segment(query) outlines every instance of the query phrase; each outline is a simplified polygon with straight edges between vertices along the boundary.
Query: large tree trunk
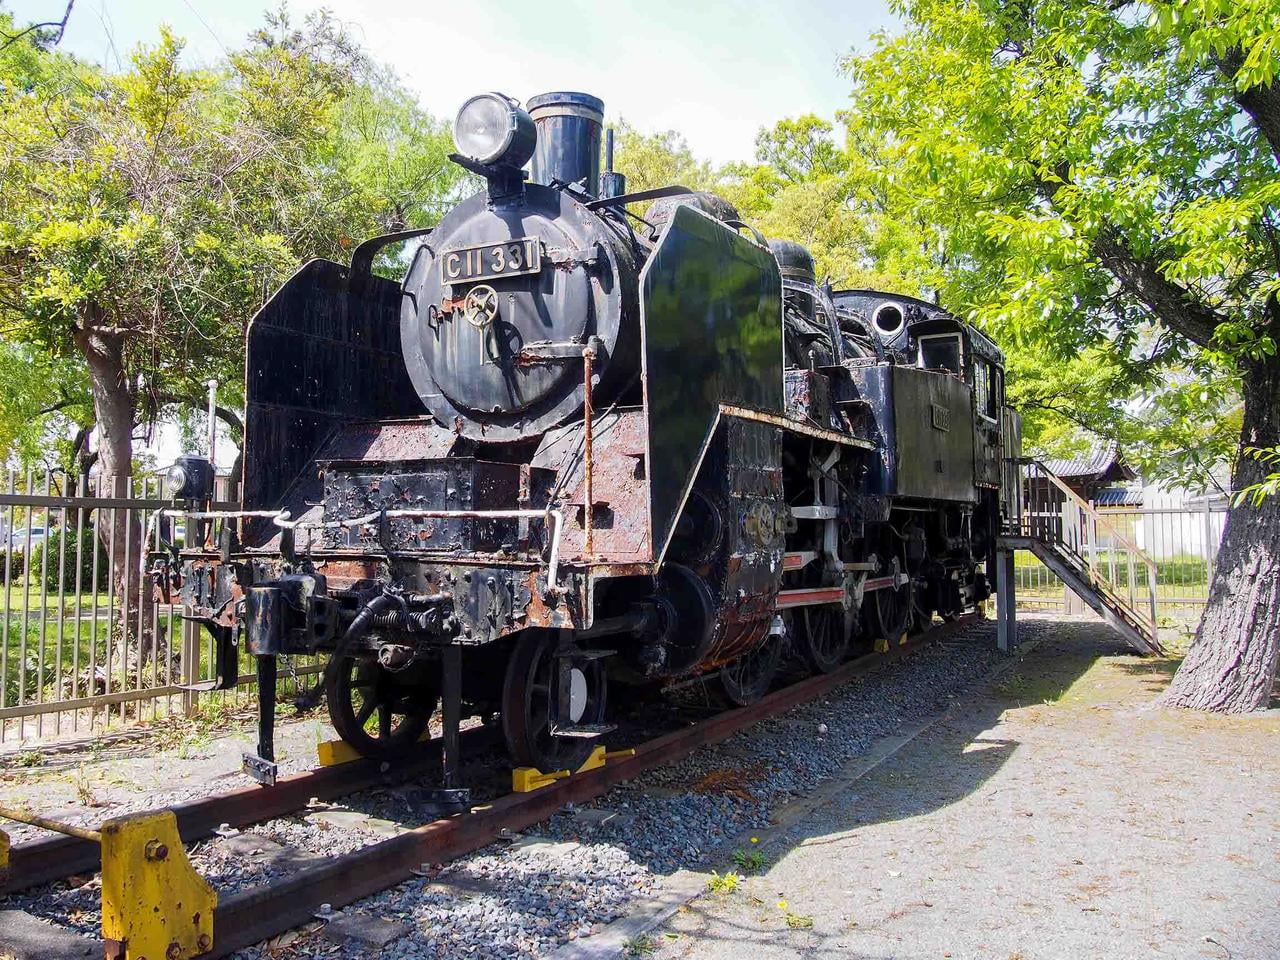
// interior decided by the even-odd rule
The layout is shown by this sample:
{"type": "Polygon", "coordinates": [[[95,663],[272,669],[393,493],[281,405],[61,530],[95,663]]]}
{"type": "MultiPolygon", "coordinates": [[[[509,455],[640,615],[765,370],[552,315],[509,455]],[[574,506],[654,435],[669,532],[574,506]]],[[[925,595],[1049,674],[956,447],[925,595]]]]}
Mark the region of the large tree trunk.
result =
{"type": "MultiPolygon", "coordinates": [[[[132,434],[136,409],[124,362],[122,336],[102,332],[97,326],[100,316],[91,310],[82,328],[74,336],[84,356],[89,372],[98,430],[99,496],[115,498],[129,498],[132,475],[132,434]]],[[[141,571],[145,555],[144,532],[133,511],[121,508],[99,510],[95,529],[108,556],[116,608],[115,650],[117,658],[123,658],[125,674],[134,673],[151,652],[153,634],[149,585],[142,581],[141,571]]]]}
{"type": "MultiPolygon", "coordinates": [[[[1267,708],[1280,661],[1280,496],[1271,496],[1255,507],[1250,500],[1229,509],[1208,603],[1188,655],[1160,701],[1166,705],[1233,713],[1267,708]]],[[[1256,364],[1244,371],[1244,416],[1240,454],[1232,484],[1237,491],[1260,481],[1268,471],[1257,459],[1242,453],[1246,447],[1273,448],[1280,444],[1280,364],[1256,364]]]]}

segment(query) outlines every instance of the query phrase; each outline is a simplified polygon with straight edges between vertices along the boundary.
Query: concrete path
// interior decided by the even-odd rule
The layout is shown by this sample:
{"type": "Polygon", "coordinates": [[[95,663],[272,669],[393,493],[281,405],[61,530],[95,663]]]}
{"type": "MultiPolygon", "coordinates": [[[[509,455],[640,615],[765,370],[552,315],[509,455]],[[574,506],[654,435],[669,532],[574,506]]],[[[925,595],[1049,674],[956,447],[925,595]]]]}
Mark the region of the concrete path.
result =
{"type": "Polygon", "coordinates": [[[946,717],[878,767],[763,846],[771,866],[727,894],[705,894],[628,952],[661,960],[771,960],[790,957],[893,958],[996,958],[1006,960],[1165,958],[1280,959],[1280,712],[1237,718],[1144,709],[1175,668],[1171,661],[1145,661],[1126,653],[1103,624],[1065,621],[1047,640],[983,690],[957,704],[946,717]]]}

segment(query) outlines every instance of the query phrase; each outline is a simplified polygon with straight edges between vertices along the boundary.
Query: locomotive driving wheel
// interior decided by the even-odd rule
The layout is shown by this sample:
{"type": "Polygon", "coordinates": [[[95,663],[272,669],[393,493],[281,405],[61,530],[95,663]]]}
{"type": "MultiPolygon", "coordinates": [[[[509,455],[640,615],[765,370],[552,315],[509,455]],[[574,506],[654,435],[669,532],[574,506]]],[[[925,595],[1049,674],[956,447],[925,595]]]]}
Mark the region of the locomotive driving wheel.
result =
{"type": "Polygon", "coordinates": [[[830,673],[842,663],[849,649],[851,636],[847,616],[843,608],[836,604],[801,607],[794,618],[795,632],[794,637],[796,648],[807,665],[815,672],[830,673]]]}
{"type": "MultiPolygon", "coordinates": [[[[868,612],[868,625],[873,636],[896,642],[907,629],[913,614],[912,586],[909,581],[901,586],[884,588],[874,591],[872,602],[863,605],[868,612]]],[[[897,569],[895,564],[888,572],[896,575],[897,569]]]]}
{"type": "Polygon", "coordinates": [[[529,629],[519,639],[508,663],[503,690],[501,717],[507,746],[515,765],[533,767],[544,772],[578,768],[587,758],[596,742],[593,737],[578,735],[603,724],[607,697],[607,677],[599,659],[571,659],[568,671],[568,733],[556,733],[554,721],[555,698],[558,694],[561,657],[557,633],[549,630],[529,629]]]}
{"type": "Polygon", "coordinates": [[[725,665],[719,673],[720,686],[728,700],[737,706],[746,706],[758,700],[767,692],[779,666],[782,650],[782,636],[778,634],[769,634],[762,643],[743,656],[725,665]]]}
{"type": "Polygon", "coordinates": [[[341,738],[363,756],[386,760],[401,759],[414,751],[437,705],[438,695],[413,681],[417,677],[404,676],[387,670],[371,659],[345,657],[337,670],[327,672],[326,695],[331,722],[341,738]]]}

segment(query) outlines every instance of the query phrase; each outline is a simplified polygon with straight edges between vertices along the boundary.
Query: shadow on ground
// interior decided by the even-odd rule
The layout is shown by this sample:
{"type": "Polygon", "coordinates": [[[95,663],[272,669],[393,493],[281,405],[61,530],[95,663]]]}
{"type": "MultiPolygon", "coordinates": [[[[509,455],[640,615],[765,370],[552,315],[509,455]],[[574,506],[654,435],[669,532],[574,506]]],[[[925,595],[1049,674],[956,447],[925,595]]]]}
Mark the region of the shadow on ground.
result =
{"type": "MultiPolygon", "coordinates": [[[[899,762],[896,755],[864,779],[833,783],[823,789],[824,801],[814,811],[765,841],[764,852],[774,865],[799,848],[825,848],[825,853],[805,856],[836,867],[808,878],[784,870],[746,879],[741,892],[725,898],[711,893],[688,905],[669,930],[649,943],[659,958],[689,957],[764,960],[775,957],[810,956],[872,960],[922,954],[913,948],[868,951],[850,940],[877,939],[877,929],[893,926],[895,921],[938,923],[929,886],[899,894],[900,902],[874,921],[859,907],[880,877],[901,875],[891,867],[898,862],[909,872],[952,844],[951,838],[927,835],[923,822],[915,828],[908,822],[929,817],[982,791],[1023,745],[1020,740],[994,732],[1007,710],[1039,711],[1041,723],[1058,723],[1058,705],[1105,711],[1155,698],[1176,671],[1179,660],[1139,658],[1100,622],[1026,619],[1019,627],[1024,642],[1015,658],[949,710],[920,740],[928,739],[928,763],[899,762]],[[863,834],[879,824],[900,824],[896,833],[920,834],[909,848],[876,851],[870,864],[863,834]],[[1092,676],[1089,671],[1104,658],[1125,676],[1140,678],[1140,692],[1136,698],[1131,684],[1111,682],[1109,669],[1092,676]],[[850,917],[840,924],[831,910],[850,917]],[[841,898],[848,901],[848,911],[840,913],[841,898]],[[801,897],[795,887],[810,890],[801,897]]],[[[970,869],[978,870],[987,855],[974,846],[970,869]]],[[[1037,810],[1014,810],[1011,823],[1024,816],[1030,822],[1037,810]]],[[[1010,822],[1010,810],[991,811],[994,832],[997,815],[1010,822]]],[[[998,787],[989,792],[992,807],[999,807],[998,787]]],[[[968,917],[954,916],[943,923],[968,924],[968,917]]],[[[998,955],[957,952],[955,957],[998,955]]],[[[967,851],[949,851],[963,862],[967,851]]],[[[1025,956],[1056,956],[1036,951],[1025,956]]]]}

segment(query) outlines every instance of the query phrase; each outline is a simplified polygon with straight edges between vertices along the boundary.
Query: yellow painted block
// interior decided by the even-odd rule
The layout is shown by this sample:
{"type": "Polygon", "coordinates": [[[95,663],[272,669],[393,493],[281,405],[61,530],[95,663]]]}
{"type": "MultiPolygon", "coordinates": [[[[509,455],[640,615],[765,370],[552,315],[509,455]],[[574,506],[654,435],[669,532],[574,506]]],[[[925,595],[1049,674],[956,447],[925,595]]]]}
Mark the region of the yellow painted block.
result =
{"type": "Polygon", "coordinates": [[[889,648],[888,640],[884,638],[876,638],[874,645],[874,649],[876,653],[884,654],[888,652],[889,648]]]}
{"type": "Polygon", "coordinates": [[[7,832],[0,830],[0,892],[4,891],[8,884],[10,867],[10,838],[7,832]]]}
{"type": "Polygon", "coordinates": [[[572,771],[566,770],[556,771],[545,774],[535,768],[526,767],[512,769],[512,786],[513,792],[529,792],[548,785],[557,780],[567,778],[572,771]]]}
{"type": "MultiPolygon", "coordinates": [[[[317,746],[317,758],[320,766],[331,766],[355,761],[361,759],[361,755],[349,744],[341,739],[320,742],[317,746]]],[[[429,728],[423,732],[418,742],[423,742],[431,739],[431,734],[429,728]]]]}
{"type": "Polygon", "coordinates": [[[165,811],[116,818],[102,825],[102,932],[105,940],[124,944],[123,960],[156,960],[167,957],[193,957],[212,950],[214,912],[218,895],[188,861],[173,812],[165,811]]]}
{"type": "Polygon", "coordinates": [[[903,632],[900,636],[898,641],[899,645],[906,645],[909,641],[909,635],[907,632],[903,632]]]}
{"type": "Polygon", "coordinates": [[[360,759],[360,754],[349,744],[342,739],[320,742],[317,746],[317,756],[319,764],[326,767],[354,761],[360,759]]]}
{"type": "Polygon", "coordinates": [[[576,772],[581,773],[604,766],[606,761],[606,748],[602,745],[593,748],[587,760],[578,768],[576,772]]]}

